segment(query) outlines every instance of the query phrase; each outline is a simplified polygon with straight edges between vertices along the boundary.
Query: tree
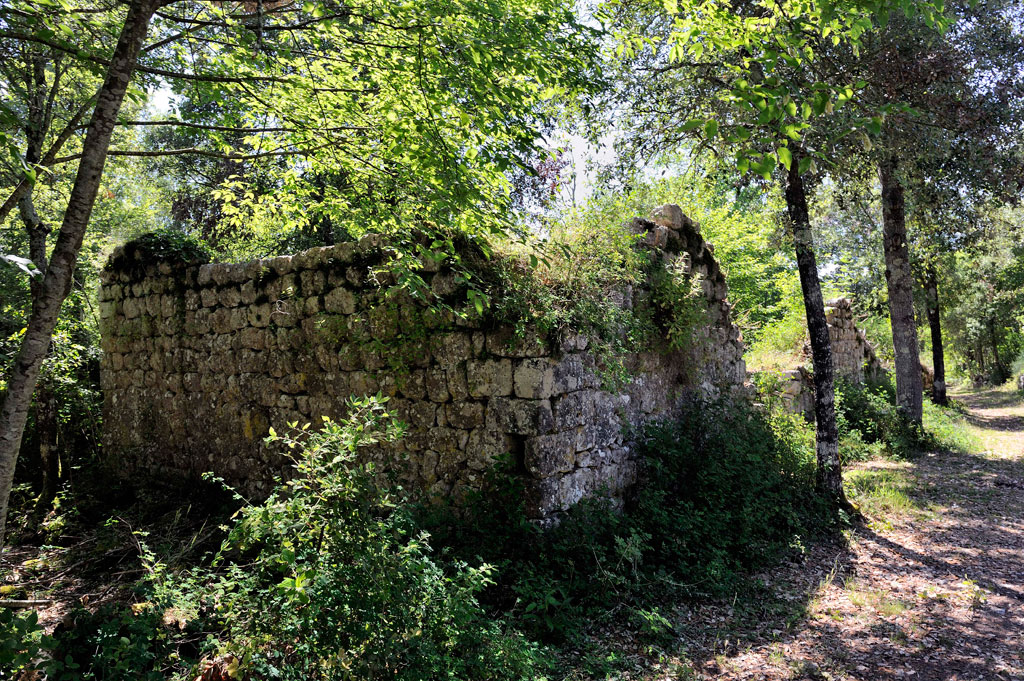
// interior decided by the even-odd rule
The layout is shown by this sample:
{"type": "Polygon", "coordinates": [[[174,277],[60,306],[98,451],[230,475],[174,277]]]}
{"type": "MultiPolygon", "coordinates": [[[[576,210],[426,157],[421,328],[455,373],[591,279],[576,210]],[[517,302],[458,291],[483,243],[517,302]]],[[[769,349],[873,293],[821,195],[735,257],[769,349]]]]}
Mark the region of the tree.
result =
{"type": "MultiPolygon", "coordinates": [[[[1015,133],[1024,123],[1020,77],[1024,63],[1024,42],[1019,30],[1020,12],[1011,5],[999,3],[953,5],[949,12],[954,21],[945,33],[914,17],[895,17],[871,42],[862,73],[869,84],[861,101],[876,108],[896,101],[908,106],[892,108],[885,118],[873,153],[881,187],[883,245],[895,358],[897,401],[911,419],[919,423],[922,417],[922,392],[913,291],[915,280],[911,265],[905,193],[910,190],[910,215],[948,212],[941,204],[967,203],[999,194],[1019,176],[1019,164],[1013,163],[1013,146],[1023,141],[1015,133]]],[[[926,299],[936,374],[935,397],[940,404],[945,402],[944,362],[936,276],[925,273],[923,279],[927,287],[926,299]]],[[[959,225],[934,225],[931,234],[946,227],[957,231],[959,225]]]]}
{"type": "MultiPolygon", "coordinates": [[[[752,171],[769,183],[780,165],[790,226],[804,298],[814,368],[817,447],[819,486],[824,494],[842,506],[847,504],[843,493],[838,448],[831,349],[813,243],[804,177],[817,174],[816,159],[823,160],[824,140],[847,133],[850,123],[843,128],[832,123],[836,109],[853,100],[865,84],[850,80],[846,71],[815,57],[826,45],[842,45],[855,54],[880,17],[898,6],[887,2],[787,3],[754,2],[737,4],[696,0],[670,0],[663,3],[613,3],[623,22],[617,50],[638,76],[624,74],[619,103],[629,103],[633,121],[626,138],[634,142],[631,159],[686,145],[729,152],[741,174],[752,171]]],[[[937,25],[943,23],[938,6],[929,3],[903,4],[906,11],[937,25]]],[[[860,114],[851,125],[867,125],[874,117],[860,114]]]]}
{"type": "MultiPolygon", "coordinates": [[[[368,0],[345,2],[202,3],[183,0],[146,0],[85,6],[40,4],[23,0],[0,7],[0,39],[50,48],[104,72],[103,83],[87,108],[88,124],[80,152],[52,158],[52,164],[74,162],[79,165],[59,230],[33,300],[31,315],[0,406],[0,537],[4,528],[9,493],[30,401],[61,305],[66,297],[108,156],[198,156],[239,161],[288,158],[294,160],[276,177],[276,195],[233,209],[292,216],[297,222],[310,213],[326,212],[360,231],[384,231],[435,222],[479,237],[504,227],[497,207],[507,200],[505,173],[535,151],[537,127],[549,114],[539,108],[548,99],[578,87],[590,73],[587,67],[591,31],[581,27],[561,0],[466,0],[395,5],[368,0]],[[126,97],[143,98],[142,85],[171,81],[178,92],[189,90],[201,99],[237,99],[241,108],[227,109],[220,120],[127,121],[119,118],[126,97]],[[116,126],[172,125],[206,131],[204,143],[195,147],[152,150],[109,148],[116,126]],[[325,184],[315,180],[329,171],[346,178],[314,206],[307,200],[325,184]],[[232,146],[230,137],[244,134],[243,145],[232,146]],[[103,49],[112,35],[117,39],[112,52],[103,49]]],[[[25,179],[30,187],[38,168],[27,167],[25,179]]]]}

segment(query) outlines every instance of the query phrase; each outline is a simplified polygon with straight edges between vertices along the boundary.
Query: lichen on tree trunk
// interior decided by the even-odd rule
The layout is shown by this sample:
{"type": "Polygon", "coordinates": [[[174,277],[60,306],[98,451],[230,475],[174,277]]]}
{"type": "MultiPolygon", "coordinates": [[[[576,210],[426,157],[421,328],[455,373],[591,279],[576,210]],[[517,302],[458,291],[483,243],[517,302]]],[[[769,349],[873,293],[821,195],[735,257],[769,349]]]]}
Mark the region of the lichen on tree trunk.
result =
{"type": "Polygon", "coordinates": [[[838,434],[835,409],[834,371],[830,338],[817,266],[805,191],[799,170],[798,157],[794,154],[788,174],[785,196],[797,261],[807,320],[812,356],[815,393],[816,446],[818,484],[821,491],[839,505],[848,506],[842,487],[841,467],[838,452],[838,434]]]}
{"type": "Polygon", "coordinates": [[[896,173],[897,162],[894,157],[888,156],[879,165],[879,175],[881,184],[883,217],[883,244],[886,267],[885,272],[887,287],[894,348],[897,391],[897,404],[908,418],[918,423],[922,422],[923,400],[923,383],[921,373],[913,295],[913,277],[911,269],[905,220],[904,189],[896,173]]]}

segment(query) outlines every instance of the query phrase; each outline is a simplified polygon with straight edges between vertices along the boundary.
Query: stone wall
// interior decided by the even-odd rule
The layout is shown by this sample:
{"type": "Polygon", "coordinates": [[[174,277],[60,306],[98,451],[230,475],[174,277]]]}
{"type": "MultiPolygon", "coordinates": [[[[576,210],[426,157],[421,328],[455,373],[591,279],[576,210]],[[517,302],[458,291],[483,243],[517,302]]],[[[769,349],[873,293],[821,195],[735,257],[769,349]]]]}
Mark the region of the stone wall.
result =
{"type": "MultiPolygon", "coordinates": [[[[856,384],[880,379],[887,371],[862,331],[857,328],[854,321],[851,302],[843,297],[826,303],[826,316],[830,337],[835,375],[856,384]]],[[[782,373],[782,395],[790,411],[804,415],[810,421],[814,421],[814,389],[812,375],[804,365],[782,373]]],[[[811,354],[809,344],[805,344],[803,352],[809,367],[811,354]]]]}
{"type": "MultiPolygon", "coordinates": [[[[276,476],[289,473],[287,459],[262,440],[271,426],[282,432],[290,422],[318,423],[321,417],[342,418],[348,396],[383,393],[409,428],[406,438],[365,454],[397,471],[410,487],[433,495],[457,497],[479,484],[496,457],[509,453],[526,482],[530,516],[545,520],[601,489],[618,495],[636,479],[637,463],[626,431],[652,417],[671,413],[690,394],[736,389],[745,378],[740,333],[731,322],[724,277],[697,228],[676,206],[665,206],[652,219],[632,222],[653,257],[688,268],[701,279],[700,304],[708,309],[690,347],[673,351],[665,341],[625,357],[631,381],[609,391],[587,337],[566,330],[545,338],[529,327],[521,334],[470,311],[464,316],[436,311],[391,288],[380,267],[391,255],[376,236],[298,254],[239,264],[191,264],[141,261],[129,245],[112,255],[101,286],[105,450],[119,472],[189,479],[210,470],[254,497],[268,493],[276,476]]],[[[423,272],[436,294],[459,309],[467,298],[452,272],[424,266],[423,272]]],[[[615,293],[623,307],[643,304],[647,291],[626,289],[615,293]]]]}

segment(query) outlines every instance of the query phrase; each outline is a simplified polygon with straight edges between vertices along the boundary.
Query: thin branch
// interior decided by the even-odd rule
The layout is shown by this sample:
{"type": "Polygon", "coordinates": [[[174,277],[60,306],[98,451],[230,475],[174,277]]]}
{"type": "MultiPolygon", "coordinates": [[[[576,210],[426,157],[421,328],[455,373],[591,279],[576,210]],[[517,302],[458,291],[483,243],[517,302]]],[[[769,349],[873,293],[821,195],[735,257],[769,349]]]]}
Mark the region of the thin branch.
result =
{"type": "MultiPolygon", "coordinates": [[[[318,132],[363,131],[370,129],[366,126],[352,126],[346,125],[326,127],[242,127],[218,125],[200,124],[174,120],[155,120],[153,121],[120,121],[115,124],[123,127],[134,126],[159,126],[182,127],[193,129],[219,132],[256,134],[261,133],[289,133],[314,131],[318,132]]],[[[79,128],[85,128],[88,124],[81,124],[79,128]]]]}
{"type": "MultiPolygon", "coordinates": [[[[138,65],[136,71],[171,79],[219,83],[279,82],[280,83],[291,83],[298,79],[291,77],[269,76],[234,77],[209,74],[176,72],[158,68],[138,65]]],[[[36,35],[12,31],[0,31],[0,38],[6,38],[41,44],[67,53],[79,58],[104,66],[110,66],[110,60],[96,55],[84,53],[69,45],[36,35]]]]}
{"type": "MultiPolygon", "coordinates": [[[[276,157],[304,155],[332,145],[333,141],[305,149],[279,150],[249,154],[238,154],[218,152],[197,148],[184,148],[160,150],[120,150],[112,149],[108,151],[108,156],[137,157],[160,157],[192,155],[222,160],[237,161],[252,160],[267,157],[276,157]]],[[[54,164],[69,162],[82,158],[80,153],[54,159],[54,164]]]]}

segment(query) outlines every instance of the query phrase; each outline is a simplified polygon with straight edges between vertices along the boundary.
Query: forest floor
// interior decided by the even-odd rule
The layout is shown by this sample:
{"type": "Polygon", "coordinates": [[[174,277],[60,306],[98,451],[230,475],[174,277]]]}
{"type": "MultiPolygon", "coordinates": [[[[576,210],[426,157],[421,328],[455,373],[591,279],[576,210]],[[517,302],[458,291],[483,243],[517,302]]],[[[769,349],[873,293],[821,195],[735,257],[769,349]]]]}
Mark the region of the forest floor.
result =
{"type": "Polygon", "coordinates": [[[865,516],[865,521],[844,534],[843,540],[812,546],[799,562],[775,566],[761,576],[757,594],[741,595],[730,604],[691,604],[674,613],[683,656],[663,658],[653,672],[638,675],[648,679],[795,679],[952,681],[1024,679],[1024,399],[1004,388],[960,393],[955,396],[967,409],[966,420],[979,445],[973,453],[931,452],[907,462],[874,461],[851,465],[846,477],[850,495],[865,516]]]}

